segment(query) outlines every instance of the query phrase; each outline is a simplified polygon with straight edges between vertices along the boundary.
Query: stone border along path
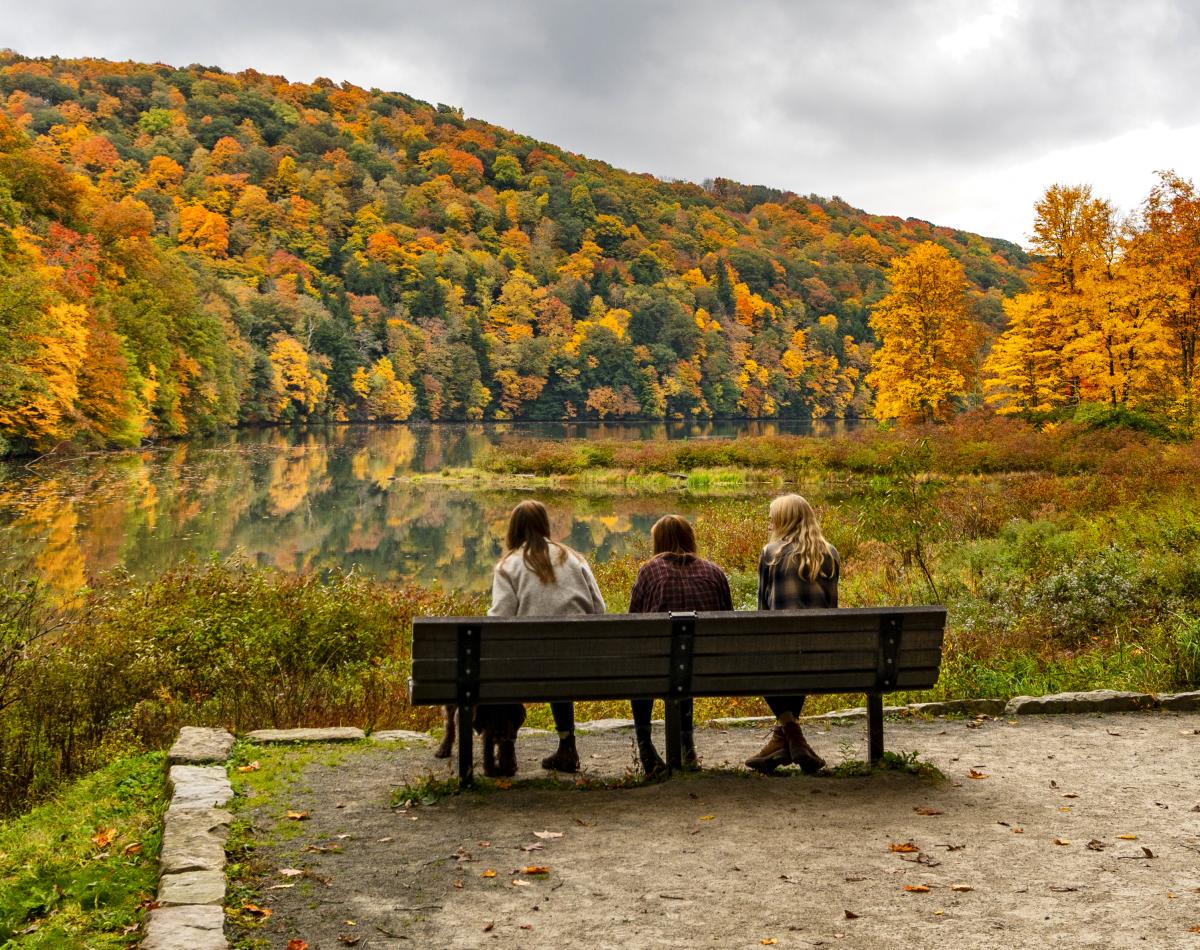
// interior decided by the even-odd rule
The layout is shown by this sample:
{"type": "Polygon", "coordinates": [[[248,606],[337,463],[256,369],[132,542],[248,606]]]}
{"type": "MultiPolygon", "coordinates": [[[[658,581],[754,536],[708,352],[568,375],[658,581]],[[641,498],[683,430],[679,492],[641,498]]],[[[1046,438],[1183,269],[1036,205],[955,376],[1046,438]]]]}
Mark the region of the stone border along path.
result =
{"type": "MultiPolygon", "coordinates": [[[[183,727],[169,754],[171,803],[165,814],[157,905],[148,915],[142,950],[229,950],[224,934],[225,844],[232,816],[225,808],[233,796],[225,764],[235,739],[230,733],[220,729],[183,727]]],[[[1165,710],[1200,711],[1200,691],[1161,695],[1107,690],[1020,697],[1005,702],[997,699],[960,700],[885,707],[885,714],[1000,716],[1165,710]]],[[[367,739],[362,729],[350,727],[251,731],[245,739],[261,743],[341,742],[367,739]]],[[[633,720],[611,719],[579,723],[576,730],[582,733],[611,731],[633,727],[633,720]]],[[[386,730],[370,734],[374,741],[432,741],[430,734],[405,730],[386,730]]],[[[810,721],[867,717],[865,706],[804,718],[810,721]]],[[[767,724],[774,721],[773,716],[713,719],[714,724],[726,726],[767,724]]]]}

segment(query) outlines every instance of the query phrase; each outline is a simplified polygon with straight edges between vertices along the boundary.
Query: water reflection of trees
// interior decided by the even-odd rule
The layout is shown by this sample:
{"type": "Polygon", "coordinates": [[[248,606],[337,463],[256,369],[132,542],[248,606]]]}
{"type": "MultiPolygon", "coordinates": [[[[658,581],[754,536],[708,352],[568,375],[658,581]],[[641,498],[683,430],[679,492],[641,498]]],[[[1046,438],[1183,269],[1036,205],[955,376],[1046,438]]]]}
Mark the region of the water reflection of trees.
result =
{"type": "MultiPolygon", "coordinates": [[[[287,571],[357,568],[376,576],[470,590],[485,589],[501,546],[508,510],[528,492],[462,489],[405,480],[405,474],[471,464],[480,451],[507,436],[490,426],[346,428],[239,433],[210,441],[92,457],[0,473],[0,562],[39,576],[58,591],[72,592],[98,573],[122,566],[138,576],[153,576],[182,558],[234,553],[287,571]]],[[[645,548],[650,525],[660,515],[685,503],[677,497],[537,492],[550,507],[556,536],[595,560],[645,548]]]]}

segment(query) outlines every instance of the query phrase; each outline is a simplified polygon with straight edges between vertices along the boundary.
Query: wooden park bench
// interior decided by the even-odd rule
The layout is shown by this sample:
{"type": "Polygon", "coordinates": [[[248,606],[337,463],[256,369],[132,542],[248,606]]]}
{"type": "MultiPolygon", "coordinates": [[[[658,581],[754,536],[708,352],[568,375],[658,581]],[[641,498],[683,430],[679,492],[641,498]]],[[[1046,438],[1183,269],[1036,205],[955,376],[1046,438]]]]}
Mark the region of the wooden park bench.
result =
{"type": "Polygon", "coordinates": [[[931,688],[938,679],[946,611],[940,606],[774,611],[747,611],[505,618],[483,617],[433,617],[414,620],[410,695],[413,705],[456,704],[460,707],[458,775],[465,784],[473,779],[472,707],[475,703],[572,701],[659,698],[666,700],[667,764],[673,770],[681,767],[679,701],[687,697],[776,695],[862,692],[867,694],[869,757],[873,765],[883,759],[883,693],[931,688]]]}

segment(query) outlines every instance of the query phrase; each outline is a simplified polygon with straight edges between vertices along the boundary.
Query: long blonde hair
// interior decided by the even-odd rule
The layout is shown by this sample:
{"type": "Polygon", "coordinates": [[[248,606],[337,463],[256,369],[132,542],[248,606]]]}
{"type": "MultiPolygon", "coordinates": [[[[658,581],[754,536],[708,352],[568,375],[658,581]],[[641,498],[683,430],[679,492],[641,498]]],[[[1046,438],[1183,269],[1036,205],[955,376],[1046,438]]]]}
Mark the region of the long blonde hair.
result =
{"type": "Polygon", "coordinates": [[[806,499],[797,494],[788,494],[775,498],[770,505],[770,541],[778,545],[772,556],[771,565],[781,564],[786,569],[794,566],[802,578],[812,581],[822,575],[822,568],[828,555],[830,547],[823,535],[813,507],[806,499]]]}

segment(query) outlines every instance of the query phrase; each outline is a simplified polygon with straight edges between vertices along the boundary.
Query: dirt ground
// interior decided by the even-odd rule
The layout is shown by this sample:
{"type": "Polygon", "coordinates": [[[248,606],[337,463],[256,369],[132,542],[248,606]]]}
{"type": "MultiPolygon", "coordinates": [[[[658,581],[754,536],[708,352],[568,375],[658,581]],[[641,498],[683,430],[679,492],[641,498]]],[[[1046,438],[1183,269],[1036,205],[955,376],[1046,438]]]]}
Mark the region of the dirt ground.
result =
{"type": "MultiPolygon", "coordinates": [[[[751,947],[809,948],[1200,947],[1200,714],[1141,713],[985,721],[899,721],[886,725],[888,749],[915,752],[946,774],[941,783],[896,771],[856,777],[749,774],[738,767],[766,735],[757,728],[699,728],[696,741],[707,771],[645,786],[584,789],[549,783],[537,763],[556,743],[548,733],[521,738],[519,775],[511,788],[473,791],[406,808],[388,807],[393,789],[426,774],[451,774],[426,746],[377,745],[350,750],[337,765],[309,764],[286,797],[254,812],[266,839],[287,809],[310,811],[295,837],[263,848],[268,867],[303,869],[306,874],[268,878],[260,897],[274,914],[254,935],[273,948],[299,937],[311,948],[604,948],[751,947]],[[549,868],[545,875],[524,874],[530,864],[549,868]],[[910,843],[920,850],[894,853],[890,846],[910,843]]],[[[588,776],[618,780],[633,763],[631,732],[580,736],[588,776]]],[[[807,727],[812,743],[832,764],[865,757],[865,725],[807,727]]],[[[246,941],[247,932],[230,926],[230,939],[246,941]]]]}

